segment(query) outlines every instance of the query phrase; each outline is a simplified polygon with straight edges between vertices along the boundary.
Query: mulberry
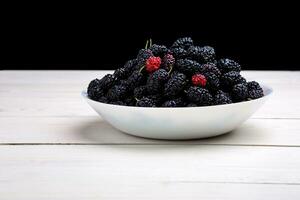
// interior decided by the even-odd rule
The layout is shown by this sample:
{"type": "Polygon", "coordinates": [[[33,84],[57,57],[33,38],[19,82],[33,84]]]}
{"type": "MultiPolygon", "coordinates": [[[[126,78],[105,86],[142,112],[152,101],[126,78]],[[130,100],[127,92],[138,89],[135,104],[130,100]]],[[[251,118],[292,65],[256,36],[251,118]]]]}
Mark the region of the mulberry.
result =
{"type": "Polygon", "coordinates": [[[175,65],[177,70],[180,72],[190,75],[192,75],[200,71],[201,71],[201,65],[195,61],[188,59],[181,59],[177,60],[175,65]]]}
{"type": "Polygon", "coordinates": [[[171,77],[168,81],[165,86],[164,93],[166,97],[173,97],[177,95],[184,90],[185,87],[188,81],[186,75],[185,75],[181,73],[177,73],[177,74],[171,77]]]}
{"type": "Polygon", "coordinates": [[[212,96],[207,89],[202,88],[195,86],[193,86],[189,88],[187,92],[187,97],[189,101],[196,103],[201,106],[207,106],[212,104],[213,102],[213,98],[212,96]]]}
{"type": "Polygon", "coordinates": [[[163,45],[161,45],[153,44],[150,48],[150,49],[155,57],[156,56],[162,57],[168,53],[169,51],[167,47],[163,45]]]}
{"type": "Polygon", "coordinates": [[[143,97],[143,98],[137,101],[136,106],[141,107],[155,107],[154,101],[152,99],[145,97],[143,97]]]}
{"type": "Polygon", "coordinates": [[[175,41],[172,46],[173,47],[179,47],[184,49],[188,49],[189,47],[193,45],[193,40],[189,37],[182,37],[184,38],[180,38],[175,41]]]}
{"type": "Polygon", "coordinates": [[[163,69],[160,69],[151,74],[147,81],[146,87],[149,94],[156,94],[161,92],[164,86],[164,84],[168,78],[168,73],[167,71],[163,69]]]}
{"type": "Polygon", "coordinates": [[[241,67],[240,64],[233,60],[229,59],[220,59],[217,64],[218,67],[222,73],[226,73],[232,71],[240,72],[241,71],[241,67]]]}

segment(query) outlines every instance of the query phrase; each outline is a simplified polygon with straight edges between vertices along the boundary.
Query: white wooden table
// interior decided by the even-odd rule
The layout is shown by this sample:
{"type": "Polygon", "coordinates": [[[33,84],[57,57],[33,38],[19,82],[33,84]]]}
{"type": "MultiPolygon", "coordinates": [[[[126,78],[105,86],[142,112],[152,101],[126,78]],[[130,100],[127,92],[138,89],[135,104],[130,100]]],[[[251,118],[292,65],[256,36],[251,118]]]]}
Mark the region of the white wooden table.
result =
{"type": "Polygon", "coordinates": [[[0,200],[20,199],[24,200],[97,199],[128,199],[132,200],[151,199],[212,199],[245,200],[261,199],[265,200],[290,199],[300,199],[300,72],[280,71],[276,72],[256,71],[247,71],[243,74],[251,80],[255,80],[269,84],[276,91],[269,100],[253,117],[232,133],[211,139],[177,142],[151,140],[134,137],[119,132],[103,121],[80,97],[80,93],[92,78],[103,76],[108,71],[0,71],[0,200]]]}

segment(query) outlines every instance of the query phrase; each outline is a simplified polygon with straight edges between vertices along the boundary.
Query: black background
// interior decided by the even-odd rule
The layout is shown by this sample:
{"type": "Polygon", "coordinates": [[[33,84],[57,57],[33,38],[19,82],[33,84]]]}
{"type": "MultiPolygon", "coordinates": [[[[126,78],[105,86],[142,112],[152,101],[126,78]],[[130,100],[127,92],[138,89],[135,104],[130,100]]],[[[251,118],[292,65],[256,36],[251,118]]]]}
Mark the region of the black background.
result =
{"type": "Polygon", "coordinates": [[[267,7],[252,8],[247,5],[242,8],[233,7],[229,9],[220,5],[220,9],[206,6],[200,9],[189,5],[177,8],[161,7],[154,5],[141,9],[137,8],[130,10],[119,5],[120,11],[99,5],[95,10],[80,8],[81,9],[63,8],[56,10],[36,10],[32,12],[20,12],[16,11],[17,15],[11,13],[4,15],[1,25],[1,53],[0,68],[6,69],[114,69],[123,65],[125,61],[136,56],[138,49],[143,48],[147,39],[151,37],[154,43],[170,45],[177,37],[191,36],[198,45],[210,45],[215,47],[218,57],[228,57],[238,60],[245,69],[286,70],[299,70],[299,29],[298,12],[292,10],[292,6],[288,8],[279,5],[278,9],[267,7]],[[108,9],[107,14],[103,11],[108,9]]]}

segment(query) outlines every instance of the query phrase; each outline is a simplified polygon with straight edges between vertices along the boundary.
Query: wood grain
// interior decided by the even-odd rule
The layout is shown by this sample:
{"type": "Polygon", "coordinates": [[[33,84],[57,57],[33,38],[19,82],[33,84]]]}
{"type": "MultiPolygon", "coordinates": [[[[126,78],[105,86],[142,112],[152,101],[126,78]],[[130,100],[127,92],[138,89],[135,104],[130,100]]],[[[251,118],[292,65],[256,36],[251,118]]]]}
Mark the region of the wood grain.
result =
{"type": "Polygon", "coordinates": [[[205,144],[228,145],[265,145],[294,146],[300,146],[300,119],[293,120],[285,119],[251,119],[244,123],[241,127],[226,135],[203,140],[181,141],[166,141],[145,139],[128,135],[121,132],[115,129],[98,117],[94,117],[49,117],[41,118],[37,117],[17,118],[0,118],[2,123],[0,131],[0,144],[6,144],[41,143],[45,144],[49,143],[64,144],[139,144],[205,144]]]}
{"type": "Polygon", "coordinates": [[[248,200],[252,199],[273,200],[286,199],[295,200],[300,198],[300,72],[282,71],[246,71],[242,74],[249,80],[255,80],[269,85],[274,88],[274,93],[264,106],[250,119],[232,133],[223,136],[201,140],[175,142],[144,139],[124,134],[113,128],[102,120],[80,97],[80,93],[93,78],[100,77],[112,71],[0,71],[0,199],[8,200],[28,199],[32,200],[101,199],[203,199],[248,200]]]}
{"type": "MultiPolygon", "coordinates": [[[[0,117],[22,117],[37,116],[41,117],[52,116],[60,117],[65,116],[96,116],[96,114],[83,100],[80,96],[80,92],[87,86],[89,81],[97,74],[101,78],[107,71],[103,72],[89,71],[72,71],[68,72],[62,71],[49,71],[45,72],[37,71],[0,71],[0,117]]],[[[247,71],[243,74],[250,80],[255,80],[266,83],[274,88],[274,93],[266,103],[253,117],[256,118],[300,118],[300,85],[300,72],[259,72],[247,71]]]]}
{"type": "Polygon", "coordinates": [[[153,199],[162,197],[192,199],[200,198],[219,199],[298,199],[300,194],[300,163],[299,159],[300,153],[300,148],[248,147],[185,145],[149,146],[134,145],[126,146],[55,146],[0,146],[0,185],[1,199],[109,199],[153,199]]]}

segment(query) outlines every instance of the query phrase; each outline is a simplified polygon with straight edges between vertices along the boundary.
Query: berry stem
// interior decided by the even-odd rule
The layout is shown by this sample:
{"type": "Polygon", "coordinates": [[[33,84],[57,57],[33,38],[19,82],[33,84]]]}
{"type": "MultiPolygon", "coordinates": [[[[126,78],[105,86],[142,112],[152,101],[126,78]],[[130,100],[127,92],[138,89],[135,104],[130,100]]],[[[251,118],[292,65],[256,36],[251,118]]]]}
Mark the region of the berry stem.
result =
{"type": "Polygon", "coordinates": [[[148,46],[149,40],[146,41],[145,49],[148,49],[148,46]]]}
{"type": "Polygon", "coordinates": [[[150,40],[149,44],[150,42],[149,47],[153,46],[152,45],[152,39],[150,37],[149,42],[150,40]]]}
{"type": "Polygon", "coordinates": [[[141,73],[142,71],[145,67],[145,65],[144,65],[140,68],[139,73],[141,73]]]}
{"type": "Polygon", "coordinates": [[[168,75],[170,75],[170,73],[171,73],[173,69],[173,65],[170,65],[170,70],[168,71],[168,75]]]}
{"type": "Polygon", "coordinates": [[[135,99],[138,103],[139,99],[135,97],[135,99]]]}

